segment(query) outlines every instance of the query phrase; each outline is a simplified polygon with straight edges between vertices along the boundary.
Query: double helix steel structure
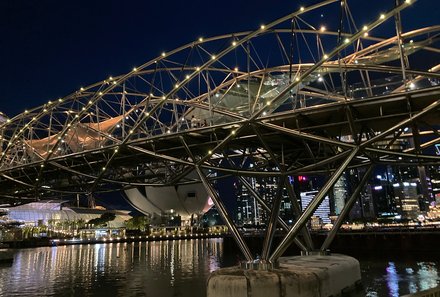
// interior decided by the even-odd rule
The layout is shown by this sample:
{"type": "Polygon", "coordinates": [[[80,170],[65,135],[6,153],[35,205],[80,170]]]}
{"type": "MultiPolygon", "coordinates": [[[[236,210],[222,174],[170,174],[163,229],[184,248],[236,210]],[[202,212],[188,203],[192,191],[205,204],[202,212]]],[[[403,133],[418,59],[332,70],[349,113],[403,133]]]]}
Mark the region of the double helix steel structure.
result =
{"type": "MultiPolygon", "coordinates": [[[[1,125],[0,193],[4,200],[24,201],[40,198],[121,190],[142,186],[155,187],[202,183],[249,261],[254,257],[229,215],[215,187],[215,179],[235,174],[270,214],[261,259],[272,261],[277,259],[293,241],[304,250],[311,250],[311,243],[304,226],[342,173],[350,168],[364,168],[364,174],[340,216],[345,216],[367,180],[375,164],[423,166],[440,164],[440,157],[435,152],[435,145],[440,143],[440,103],[439,24],[403,32],[403,12],[410,14],[414,0],[392,1],[388,11],[379,13],[368,22],[359,24],[349,5],[355,0],[326,0],[297,10],[254,31],[233,33],[194,41],[159,56],[125,74],[111,77],[8,119],[3,118],[1,125]],[[302,211],[293,203],[297,216],[291,227],[279,218],[281,190],[273,202],[266,202],[249,184],[247,177],[264,176],[278,177],[280,189],[285,188],[291,197],[295,196],[288,176],[323,174],[329,178],[308,207],[302,211]],[[277,223],[287,231],[280,245],[272,248],[272,240],[277,223]],[[334,16],[334,24],[324,27],[319,24],[321,12],[334,16]]],[[[343,220],[339,220],[322,249],[327,247],[343,220]]]]}

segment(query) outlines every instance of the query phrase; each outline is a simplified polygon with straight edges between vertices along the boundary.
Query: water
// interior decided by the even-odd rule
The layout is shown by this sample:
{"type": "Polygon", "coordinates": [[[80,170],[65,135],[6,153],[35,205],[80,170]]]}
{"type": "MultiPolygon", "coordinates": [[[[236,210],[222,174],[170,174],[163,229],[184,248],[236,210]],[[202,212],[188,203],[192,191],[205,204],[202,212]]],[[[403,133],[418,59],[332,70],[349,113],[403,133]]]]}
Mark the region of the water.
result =
{"type": "Polygon", "coordinates": [[[422,260],[411,259],[399,260],[360,260],[363,282],[365,290],[360,296],[376,297],[387,296],[397,297],[403,295],[433,288],[440,284],[440,280],[439,269],[440,261],[427,261],[424,255],[422,260]]]}
{"type": "MultiPolygon", "coordinates": [[[[179,296],[204,297],[206,284],[209,274],[216,269],[234,264],[235,258],[224,255],[222,239],[204,239],[200,240],[99,244],[93,245],[78,245],[17,250],[13,264],[0,266],[0,296],[104,296],[108,297],[119,296],[159,296],[164,297],[179,296]]],[[[440,282],[439,269],[440,261],[394,260],[367,259],[360,261],[366,292],[361,292],[356,296],[398,296],[419,290],[434,287],[440,282]]]]}

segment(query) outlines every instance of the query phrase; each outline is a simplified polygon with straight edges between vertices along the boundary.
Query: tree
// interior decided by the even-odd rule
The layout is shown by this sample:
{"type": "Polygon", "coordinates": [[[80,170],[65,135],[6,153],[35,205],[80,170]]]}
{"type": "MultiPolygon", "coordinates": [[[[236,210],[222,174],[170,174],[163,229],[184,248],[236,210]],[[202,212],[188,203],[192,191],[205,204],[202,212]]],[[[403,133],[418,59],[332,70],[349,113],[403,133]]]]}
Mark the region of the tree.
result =
{"type": "Polygon", "coordinates": [[[124,222],[127,229],[132,230],[137,230],[144,231],[148,229],[150,224],[150,218],[146,216],[136,216],[124,222]]]}
{"type": "Polygon", "coordinates": [[[106,224],[110,221],[114,220],[116,217],[117,216],[113,213],[104,213],[99,217],[88,221],[88,224],[92,224],[97,227],[104,227],[108,225],[106,224]]]}

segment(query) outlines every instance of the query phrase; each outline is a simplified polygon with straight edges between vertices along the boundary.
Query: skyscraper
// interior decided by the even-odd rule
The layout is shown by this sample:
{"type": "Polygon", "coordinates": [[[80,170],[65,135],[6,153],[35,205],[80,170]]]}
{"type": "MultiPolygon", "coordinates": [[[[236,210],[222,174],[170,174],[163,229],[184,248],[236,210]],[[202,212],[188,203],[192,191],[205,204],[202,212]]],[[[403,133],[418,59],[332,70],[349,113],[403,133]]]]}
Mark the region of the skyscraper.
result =
{"type": "MultiPolygon", "coordinates": [[[[319,217],[322,221],[324,223],[330,223],[330,207],[329,198],[327,195],[322,202],[313,214],[315,217],[319,217]]],[[[301,207],[303,211],[306,207],[307,207],[318,192],[316,189],[315,191],[303,192],[302,191],[300,195],[301,199],[301,207]]]]}

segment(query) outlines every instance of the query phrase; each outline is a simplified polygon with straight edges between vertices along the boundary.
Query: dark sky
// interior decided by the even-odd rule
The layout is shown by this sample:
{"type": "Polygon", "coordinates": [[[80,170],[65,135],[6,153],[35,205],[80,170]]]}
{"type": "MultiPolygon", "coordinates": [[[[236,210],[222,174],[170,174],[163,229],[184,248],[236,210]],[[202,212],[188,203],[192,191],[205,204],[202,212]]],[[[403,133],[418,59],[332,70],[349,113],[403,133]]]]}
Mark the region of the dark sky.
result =
{"type": "MultiPolygon", "coordinates": [[[[41,0],[37,1],[23,0],[0,0],[0,110],[11,116],[32,107],[68,94],[81,87],[106,78],[110,75],[122,74],[158,55],[162,50],[169,50],[196,39],[201,36],[207,37],[227,33],[256,29],[261,25],[298,9],[299,5],[309,5],[318,1],[305,0],[301,1],[289,0],[242,0],[206,1],[198,0],[176,1],[114,0],[98,1],[85,0],[65,1],[41,0]]],[[[438,0],[420,0],[410,9],[411,17],[406,29],[417,24],[439,24],[438,0]]],[[[366,20],[393,5],[394,0],[351,0],[352,11],[363,12],[356,17],[366,20]],[[371,8],[375,6],[382,6],[382,10],[371,8]]],[[[322,17],[322,24],[331,27],[336,22],[324,13],[322,17]]]]}

